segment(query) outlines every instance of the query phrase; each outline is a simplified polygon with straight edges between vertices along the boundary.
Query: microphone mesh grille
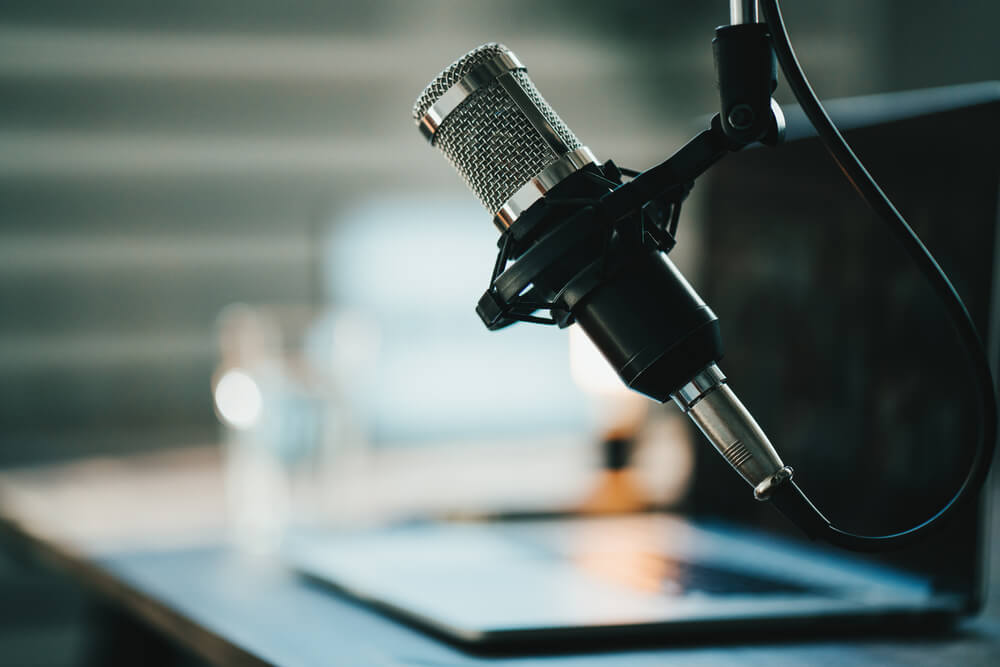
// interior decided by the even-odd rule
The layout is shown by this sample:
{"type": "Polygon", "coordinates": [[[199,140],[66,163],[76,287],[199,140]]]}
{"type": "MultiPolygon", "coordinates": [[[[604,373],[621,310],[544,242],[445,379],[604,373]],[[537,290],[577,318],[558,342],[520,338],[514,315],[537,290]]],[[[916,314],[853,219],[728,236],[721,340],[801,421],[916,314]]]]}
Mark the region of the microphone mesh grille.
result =
{"type": "Polygon", "coordinates": [[[413,110],[414,120],[419,120],[433,104],[437,102],[444,93],[482,63],[493,59],[502,54],[511,53],[507,47],[498,43],[488,43],[478,47],[453,63],[439,74],[424,90],[415,103],[413,110]]]}
{"type": "MultiPolygon", "coordinates": [[[[434,142],[489,211],[494,214],[526,183],[561,157],[562,153],[556,153],[543,138],[507,92],[496,80],[469,96],[445,118],[435,133],[434,142]]],[[[418,100],[414,109],[417,119],[452,86],[479,64],[508,49],[498,44],[487,44],[469,53],[446,70],[430,84],[418,100]]],[[[581,143],[539,93],[524,70],[510,72],[539,112],[571,151],[581,147],[581,143]]]]}

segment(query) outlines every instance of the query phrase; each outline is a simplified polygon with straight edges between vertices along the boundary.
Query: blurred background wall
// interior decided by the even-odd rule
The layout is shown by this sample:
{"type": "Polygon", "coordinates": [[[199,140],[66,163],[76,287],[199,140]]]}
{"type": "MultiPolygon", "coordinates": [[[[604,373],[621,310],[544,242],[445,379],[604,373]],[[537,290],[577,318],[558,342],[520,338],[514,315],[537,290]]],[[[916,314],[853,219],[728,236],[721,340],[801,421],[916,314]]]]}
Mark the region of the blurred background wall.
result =
{"type": "MultiPolygon", "coordinates": [[[[504,41],[518,53],[555,109],[597,154],[641,169],[667,156],[692,132],[695,118],[716,106],[711,50],[712,28],[728,19],[726,2],[467,2],[384,0],[362,3],[326,2],[39,3],[7,0],[0,13],[0,465],[88,453],[206,442],[216,437],[208,381],[216,360],[215,317],[226,303],[322,303],[321,238],[340,212],[379,192],[466,194],[449,166],[427,148],[409,120],[413,99],[431,77],[454,59],[484,41],[504,41]]],[[[784,8],[795,43],[820,95],[830,97],[999,78],[1000,46],[982,27],[1000,19],[1000,4],[983,0],[948,4],[894,0],[798,0],[784,8]]],[[[469,224],[489,226],[486,216],[469,224]]]]}

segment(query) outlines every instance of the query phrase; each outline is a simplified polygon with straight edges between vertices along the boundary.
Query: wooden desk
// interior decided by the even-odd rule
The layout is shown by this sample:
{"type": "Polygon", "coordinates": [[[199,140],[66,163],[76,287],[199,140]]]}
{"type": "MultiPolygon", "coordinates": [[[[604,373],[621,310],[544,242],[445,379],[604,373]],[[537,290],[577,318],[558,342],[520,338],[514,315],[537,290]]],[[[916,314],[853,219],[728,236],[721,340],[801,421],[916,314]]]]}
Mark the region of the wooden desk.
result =
{"type": "MultiPolygon", "coordinates": [[[[310,666],[314,665],[435,666],[490,664],[500,666],[739,665],[1000,665],[1000,586],[993,582],[986,612],[947,636],[800,640],[768,644],[663,647],[621,652],[556,656],[474,657],[294,575],[272,557],[247,555],[226,544],[220,462],[213,449],[204,448],[117,460],[94,461],[0,474],[0,520],[17,541],[29,546],[41,557],[72,574],[103,599],[209,661],[217,664],[310,666]]],[[[1000,524],[1000,512],[993,512],[994,524],[1000,524]]],[[[994,548],[991,564],[1000,564],[994,548]]],[[[1000,502],[1000,490],[994,489],[994,498],[1000,502]]]]}

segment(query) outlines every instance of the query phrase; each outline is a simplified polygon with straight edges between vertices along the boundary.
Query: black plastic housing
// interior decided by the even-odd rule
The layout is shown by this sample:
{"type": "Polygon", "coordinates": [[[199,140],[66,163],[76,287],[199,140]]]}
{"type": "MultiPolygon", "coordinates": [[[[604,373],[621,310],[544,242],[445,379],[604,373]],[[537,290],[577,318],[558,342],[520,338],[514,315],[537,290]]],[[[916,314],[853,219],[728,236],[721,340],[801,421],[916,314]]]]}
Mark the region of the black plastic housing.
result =
{"type": "Polygon", "coordinates": [[[722,128],[726,136],[737,144],[746,145],[763,139],[770,132],[773,121],[771,111],[771,95],[777,87],[777,64],[765,24],[743,24],[718,27],[712,43],[720,95],[722,128]]]}
{"type": "Polygon", "coordinates": [[[695,292],[670,260],[660,252],[649,250],[634,254],[631,262],[597,288],[573,310],[576,320],[630,388],[662,402],[704,368],[722,357],[723,349],[717,317],[695,292]]]}

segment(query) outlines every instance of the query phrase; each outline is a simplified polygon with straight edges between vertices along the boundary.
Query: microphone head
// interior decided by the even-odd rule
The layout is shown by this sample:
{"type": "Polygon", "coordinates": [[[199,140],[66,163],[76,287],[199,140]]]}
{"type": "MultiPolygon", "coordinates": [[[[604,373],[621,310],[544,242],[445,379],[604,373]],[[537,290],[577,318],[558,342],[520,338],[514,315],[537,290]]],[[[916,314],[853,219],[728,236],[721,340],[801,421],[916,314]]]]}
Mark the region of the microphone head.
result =
{"type": "Polygon", "coordinates": [[[494,216],[494,223],[504,231],[529,207],[565,178],[597,160],[588,148],[583,145],[541,96],[528,76],[526,69],[509,49],[501,44],[489,43],[474,49],[445,69],[427,86],[414,105],[413,114],[417,125],[432,145],[441,150],[483,204],[494,216]]]}

